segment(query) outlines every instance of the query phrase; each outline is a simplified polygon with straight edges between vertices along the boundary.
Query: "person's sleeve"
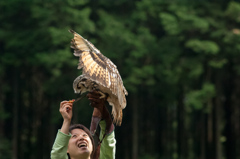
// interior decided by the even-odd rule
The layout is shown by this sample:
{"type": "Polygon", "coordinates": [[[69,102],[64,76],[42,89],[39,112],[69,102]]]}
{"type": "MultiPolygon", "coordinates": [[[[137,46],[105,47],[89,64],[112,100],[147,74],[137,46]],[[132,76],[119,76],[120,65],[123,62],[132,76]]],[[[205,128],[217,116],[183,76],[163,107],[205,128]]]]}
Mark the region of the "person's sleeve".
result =
{"type": "MultiPolygon", "coordinates": [[[[106,135],[102,142],[100,150],[100,159],[115,159],[116,147],[116,142],[114,130],[110,134],[106,135]]],[[[100,134],[100,140],[101,140],[105,132],[106,126],[106,124],[104,120],[102,122],[101,120],[99,124],[101,129],[100,134]]]]}
{"type": "Polygon", "coordinates": [[[68,158],[67,153],[69,139],[71,138],[71,134],[68,135],[63,133],[62,133],[59,129],[54,143],[51,151],[51,159],[66,159],[68,158]]]}

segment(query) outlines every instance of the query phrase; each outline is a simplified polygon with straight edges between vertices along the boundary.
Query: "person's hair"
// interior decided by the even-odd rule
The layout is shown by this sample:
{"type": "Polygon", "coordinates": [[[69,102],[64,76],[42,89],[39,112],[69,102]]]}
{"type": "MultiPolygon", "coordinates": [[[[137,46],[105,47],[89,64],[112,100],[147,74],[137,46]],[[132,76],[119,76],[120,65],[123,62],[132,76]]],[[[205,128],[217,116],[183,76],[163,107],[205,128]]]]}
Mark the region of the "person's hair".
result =
{"type": "MultiPolygon", "coordinates": [[[[74,124],[70,126],[69,130],[70,134],[72,130],[75,129],[81,129],[86,132],[91,140],[93,146],[93,150],[91,154],[91,157],[92,159],[95,151],[95,147],[94,140],[88,128],[87,129],[84,125],[80,124],[74,124]]],[[[69,154],[68,153],[68,158],[71,159],[69,154]]]]}

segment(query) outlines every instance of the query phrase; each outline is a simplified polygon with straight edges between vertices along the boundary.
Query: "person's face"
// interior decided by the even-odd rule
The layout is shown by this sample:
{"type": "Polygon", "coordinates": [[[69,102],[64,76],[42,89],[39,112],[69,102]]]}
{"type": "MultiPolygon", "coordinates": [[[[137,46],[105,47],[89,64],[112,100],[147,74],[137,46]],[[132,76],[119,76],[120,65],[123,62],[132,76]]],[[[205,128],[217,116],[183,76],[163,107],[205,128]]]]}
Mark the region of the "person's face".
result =
{"type": "Polygon", "coordinates": [[[78,157],[85,158],[89,158],[93,150],[93,146],[90,138],[86,132],[84,130],[80,129],[73,129],[71,132],[72,136],[69,141],[68,148],[67,154],[68,153],[69,153],[71,158],[80,158],[78,157]]]}

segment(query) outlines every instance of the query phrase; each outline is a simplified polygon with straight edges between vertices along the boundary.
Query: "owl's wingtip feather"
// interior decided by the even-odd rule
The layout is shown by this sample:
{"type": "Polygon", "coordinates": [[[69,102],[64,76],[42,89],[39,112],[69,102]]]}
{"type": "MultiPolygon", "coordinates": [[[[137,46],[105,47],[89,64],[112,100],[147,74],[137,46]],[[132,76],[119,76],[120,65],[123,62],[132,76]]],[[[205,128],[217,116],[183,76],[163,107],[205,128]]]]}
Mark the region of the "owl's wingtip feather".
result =
{"type": "Polygon", "coordinates": [[[73,34],[75,33],[75,31],[71,29],[68,30],[68,31],[73,34]]]}

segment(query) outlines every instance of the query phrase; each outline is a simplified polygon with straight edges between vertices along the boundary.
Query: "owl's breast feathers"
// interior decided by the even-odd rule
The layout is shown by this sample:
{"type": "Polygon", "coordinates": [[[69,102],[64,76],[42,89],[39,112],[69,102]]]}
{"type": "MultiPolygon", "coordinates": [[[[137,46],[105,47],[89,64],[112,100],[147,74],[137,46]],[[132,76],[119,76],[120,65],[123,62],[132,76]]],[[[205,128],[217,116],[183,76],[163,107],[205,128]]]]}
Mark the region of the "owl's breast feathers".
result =
{"type": "MultiPolygon", "coordinates": [[[[126,100],[125,95],[128,95],[128,93],[124,86],[120,75],[116,67],[111,60],[106,57],[91,43],[80,35],[75,32],[76,31],[70,30],[70,32],[74,34],[74,37],[71,42],[71,46],[74,50],[74,55],[80,58],[79,59],[78,69],[82,69],[82,73],[86,77],[108,89],[110,90],[105,93],[110,92],[112,92],[108,95],[111,97],[112,93],[115,97],[116,95],[117,100],[115,99],[108,103],[114,107],[119,107],[121,108],[115,108],[116,109],[119,111],[125,108],[126,106],[126,100]]],[[[122,113],[120,113],[112,112],[114,117],[114,113],[118,116],[122,113]]],[[[120,118],[121,117],[116,117],[116,118],[120,118]]]]}

